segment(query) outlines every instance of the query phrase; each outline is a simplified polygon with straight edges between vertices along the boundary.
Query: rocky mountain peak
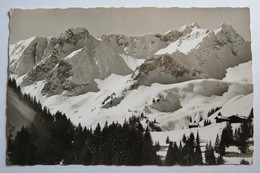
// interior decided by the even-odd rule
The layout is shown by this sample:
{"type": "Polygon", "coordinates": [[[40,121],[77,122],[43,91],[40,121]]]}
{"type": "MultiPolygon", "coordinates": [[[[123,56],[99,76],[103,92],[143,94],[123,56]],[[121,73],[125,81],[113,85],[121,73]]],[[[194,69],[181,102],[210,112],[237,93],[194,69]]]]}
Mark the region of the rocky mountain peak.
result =
{"type": "Polygon", "coordinates": [[[219,37],[222,41],[232,43],[240,41],[244,41],[243,37],[239,35],[235,29],[230,25],[225,23],[223,23],[215,30],[214,31],[217,37],[219,37]]]}
{"type": "Polygon", "coordinates": [[[193,28],[201,28],[198,23],[194,22],[189,25],[189,26],[193,28]]]}
{"type": "Polygon", "coordinates": [[[74,46],[75,45],[80,41],[78,40],[82,40],[89,37],[90,35],[87,29],[83,28],[84,27],[81,27],[77,28],[70,28],[68,29],[58,37],[58,43],[61,47],[62,46],[65,44],[71,44],[71,42],[74,46]]]}
{"type": "Polygon", "coordinates": [[[24,41],[14,46],[10,51],[10,55],[13,60],[10,65],[10,73],[18,76],[25,75],[21,84],[27,86],[44,79],[46,84],[43,95],[59,94],[66,90],[75,93],[76,90],[81,92],[82,87],[86,91],[96,91],[98,88],[95,79],[104,79],[113,73],[122,75],[126,75],[135,71],[129,81],[143,85],[149,85],[155,82],[160,83],[172,83],[207,77],[222,78],[225,73],[225,69],[238,63],[246,61],[251,56],[241,49],[245,47],[243,38],[237,33],[231,25],[223,23],[215,30],[211,31],[200,27],[197,23],[191,23],[180,28],[161,34],[152,34],[141,36],[129,36],[118,34],[103,35],[101,40],[97,40],[89,34],[88,30],[82,27],[76,28],[70,28],[65,31],[58,37],[51,37],[39,39],[32,39],[28,41],[24,41]],[[138,59],[142,59],[142,63],[135,67],[133,71],[129,68],[129,64],[136,64],[138,59]],[[59,72],[55,67],[62,59],[68,66],[58,66],[59,72]],[[71,74],[65,79],[61,80],[60,74],[71,74]],[[68,84],[75,86],[74,89],[67,89],[68,84]],[[214,73],[218,68],[218,74],[214,73]],[[70,73],[63,73],[68,70],[70,73]],[[54,93],[47,93],[51,90],[54,93]]]}

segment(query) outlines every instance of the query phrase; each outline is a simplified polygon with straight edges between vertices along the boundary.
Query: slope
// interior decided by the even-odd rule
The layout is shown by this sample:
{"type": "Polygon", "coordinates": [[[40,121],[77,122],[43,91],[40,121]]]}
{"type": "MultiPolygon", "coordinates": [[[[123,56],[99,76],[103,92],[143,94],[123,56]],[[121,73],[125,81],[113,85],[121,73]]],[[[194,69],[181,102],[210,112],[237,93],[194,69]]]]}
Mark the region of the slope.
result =
{"type": "Polygon", "coordinates": [[[28,86],[45,79],[45,83],[41,93],[48,96],[63,94],[66,95],[77,95],[88,92],[98,90],[97,85],[94,79],[103,79],[113,73],[123,75],[130,74],[132,71],[126,64],[122,57],[104,42],[97,40],[92,36],[88,32],[85,28],[75,28],[71,29],[68,29],[57,38],[54,37],[42,38],[37,37],[23,41],[21,41],[14,45],[10,46],[10,69],[11,76],[17,78],[22,81],[20,86],[28,86]],[[44,40],[44,45],[40,44],[39,40],[44,40]]]}

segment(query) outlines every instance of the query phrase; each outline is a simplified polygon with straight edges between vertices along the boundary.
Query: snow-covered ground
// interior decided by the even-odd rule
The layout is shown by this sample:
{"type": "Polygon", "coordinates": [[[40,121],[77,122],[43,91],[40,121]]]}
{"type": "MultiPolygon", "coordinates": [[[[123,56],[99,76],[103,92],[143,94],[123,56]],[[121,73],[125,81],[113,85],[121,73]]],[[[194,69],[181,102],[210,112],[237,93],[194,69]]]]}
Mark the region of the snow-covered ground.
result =
{"type": "Polygon", "coordinates": [[[254,163],[253,162],[253,157],[223,157],[223,158],[225,162],[225,164],[240,164],[241,161],[244,160],[248,162],[250,164],[254,163]]]}
{"type": "Polygon", "coordinates": [[[11,62],[20,58],[23,52],[35,38],[36,37],[30,37],[30,38],[22,40],[21,40],[15,44],[11,44],[9,47],[9,58],[10,56],[9,62],[11,62]]]}
{"type": "Polygon", "coordinates": [[[128,56],[124,54],[118,54],[124,59],[125,63],[129,66],[128,67],[134,71],[135,70],[137,66],[141,65],[145,60],[146,59],[137,59],[130,56],[128,56]]]}
{"type": "Polygon", "coordinates": [[[195,27],[196,28],[193,28],[192,32],[185,37],[172,43],[171,43],[165,48],[159,50],[154,54],[156,55],[167,54],[165,53],[171,54],[177,51],[179,51],[185,54],[188,54],[192,49],[196,49],[199,45],[203,39],[204,38],[207,36],[208,30],[203,29],[195,27]]]}
{"type": "Polygon", "coordinates": [[[250,62],[243,63],[238,65],[238,66],[230,68],[227,69],[227,73],[224,79],[222,80],[227,81],[234,81],[238,82],[253,83],[252,79],[252,61],[248,61],[250,62]]]}
{"type": "Polygon", "coordinates": [[[159,132],[151,132],[151,135],[154,142],[159,141],[159,142],[161,146],[168,146],[168,144],[166,144],[166,140],[168,136],[170,140],[176,142],[179,146],[179,142],[183,139],[182,138],[185,133],[186,138],[187,136],[188,138],[191,133],[192,132],[196,138],[197,131],[199,133],[201,141],[202,141],[202,146],[211,141],[212,144],[214,144],[216,139],[217,134],[219,134],[220,135],[224,127],[225,128],[226,127],[226,123],[224,122],[222,123],[212,124],[212,125],[204,127],[199,128],[183,129],[171,131],[159,132]]]}
{"type": "Polygon", "coordinates": [[[236,83],[224,82],[220,80],[210,79],[203,79],[168,85],[155,83],[150,86],[141,86],[137,89],[131,91],[126,94],[124,99],[117,105],[110,108],[102,108],[102,102],[113,93],[115,93],[115,97],[121,93],[127,85],[127,81],[130,75],[124,76],[113,74],[103,80],[96,80],[99,90],[98,92],[91,92],[77,96],[70,96],[57,95],[49,97],[45,97],[41,96],[40,89],[45,84],[42,80],[30,86],[24,87],[23,90],[33,95],[36,95],[38,99],[54,113],[59,110],[67,114],[75,124],[81,123],[83,125],[89,126],[98,122],[102,124],[106,121],[110,122],[115,121],[123,122],[125,118],[127,118],[133,115],[140,115],[142,111],[150,120],[156,119],[158,123],[162,126],[164,130],[172,130],[186,128],[188,127],[188,121],[190,116],[196,122],[207,116],[208,111],[219,106],[223,106],[223,115],[229,115],[237,113],[245,115],[249,115],[252,105],[252,84],[242,83],[236,83]],[[159,99],[160,101],[153,102],[153,99],[159,99]],[[235,107],[239,107],[240,108],[232,109],[235,107]]]}

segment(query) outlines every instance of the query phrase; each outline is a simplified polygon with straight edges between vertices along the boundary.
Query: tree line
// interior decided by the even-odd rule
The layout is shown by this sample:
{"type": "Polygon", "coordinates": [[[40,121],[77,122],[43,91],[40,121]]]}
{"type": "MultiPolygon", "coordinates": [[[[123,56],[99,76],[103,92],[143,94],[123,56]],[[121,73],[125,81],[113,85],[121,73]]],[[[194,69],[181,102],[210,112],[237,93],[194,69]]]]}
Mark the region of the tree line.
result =
{"type": "Polygon", "coordinates": [[[49,110],[41,105],[34,97],[32,98],[26,94],[22,94],[20,87],[16,85],[14,80],[9,80],[8,85],[19,93],[21,98],[33,107],[36,113],[33,122],[27,127],[22,127],[15,136],[9,135],[7,143],[7,163],[11,165],[32,165],[41,164],[45,165],[60,164],[105,165],[160,165],[161,161],[156,152],[160,147],[154,146],[149,129],[148,128],[144,129],[140,121],[140,117],[131,117],[127,120],[124,121],[123,125],[114,122],[111,124],[106,123],[102,129],[99,123],[94,129],[83,127],[80,124],[76,126],[72,124],[71,120],[64,114],[59,111],[52,115],[49,110]]]}

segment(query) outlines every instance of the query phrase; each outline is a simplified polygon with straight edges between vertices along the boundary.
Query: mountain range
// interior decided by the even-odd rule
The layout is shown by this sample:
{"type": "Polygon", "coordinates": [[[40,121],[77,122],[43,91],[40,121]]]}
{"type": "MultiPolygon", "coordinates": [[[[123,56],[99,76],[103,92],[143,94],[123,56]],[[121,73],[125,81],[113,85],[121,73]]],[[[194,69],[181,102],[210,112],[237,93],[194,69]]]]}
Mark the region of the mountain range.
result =
{"type": "Polygon", "coordinates": [[[90,127],[98,123],[102,125],[116,121],[123,124],[124,119],[133,115],[144,116],[143,125],[148,126],[149,122],[155,122],[164,132],[189,128],[189,123],[196,123],[203,126],[204,121],[209,120],[214,124],[215,118],[220,112],[226,117],[236,114],[248,116],[253,106],[253,90],[251,66],[252,60],[250,41],[245,41],[230,24],[223,23],[217,28],[213,30],[202,28],[195,22],[164,33],[158,33],[139,36],[129,36],[121,34],[115,34],[103,35],[97,38],[91,35],[86,28],[71,28],[62,33],[57,37],[34,37],[23,40],[9,46],[9,77],[14,78],[21,87],[23,92],[28,93],[50,109],[53,113],[59,110],[64,113],[76,124],[80,123],[85,126],[90,127]],[[208,118],[208,112],[218,107],[222,108],[208,118]]]}

